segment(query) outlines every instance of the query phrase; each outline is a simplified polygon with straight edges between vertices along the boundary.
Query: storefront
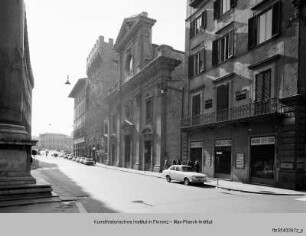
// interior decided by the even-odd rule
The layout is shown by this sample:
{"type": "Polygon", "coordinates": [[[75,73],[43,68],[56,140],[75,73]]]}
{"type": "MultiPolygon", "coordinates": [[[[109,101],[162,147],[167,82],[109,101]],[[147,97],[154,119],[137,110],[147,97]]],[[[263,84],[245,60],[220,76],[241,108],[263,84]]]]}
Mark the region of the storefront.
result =
{"type": "Polygon", "coordinates": [[[251,146],[250,150],[251,160],[251,181],[255,183],[262,183],[267,184],[274,185],[275,181],[275,136],[270,136],[268,137],[259,137],[251,138],[251,146]]]}
{"type": "Polygon", "coordinates": [[[215,140],[215,148],[214,146],[215,154],[215,162],[214,160],[215,166],[215,177],[227,179],[231,179],[231,173],[232,153],[232,140],[215,140]]]}
{"type": "Polygon", "coordinates": [[[195,142],[190,142],[190,160],[192,163],[193,166],[195,162],[198,161],[200,167],[199,172],[202,172],[203,154],[203,142],[201,141],[193,141],[195,142]]]}

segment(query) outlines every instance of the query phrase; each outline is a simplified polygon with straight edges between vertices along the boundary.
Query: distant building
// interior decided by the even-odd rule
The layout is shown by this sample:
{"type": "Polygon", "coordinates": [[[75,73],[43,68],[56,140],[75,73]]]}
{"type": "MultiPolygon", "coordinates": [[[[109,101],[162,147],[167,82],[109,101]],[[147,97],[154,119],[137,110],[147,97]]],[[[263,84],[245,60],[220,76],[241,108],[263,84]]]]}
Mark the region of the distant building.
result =
{"type": "Polygon", "coordinates": [[[107,151],[107,146],[105,145],[107,137],[104,136],[105,130],[104,120],[106,119],[108,107],[102,100],[108,95],[109,89],[113,87],[118,80],[118,55],[114,50],[113,39],[109,39],[106,43],[103,36],[100,36],[90,53],[87,59],[87,74],[88,78],[86,86],[86,120],[85,124],[86,130],[85,135],[86,155],[93,158],[99,162],[103,162],[104,155],[107,151]]]}
{"type": "Polygon", "coordinates": [[[156,20],[149,18],[147,13],[144,12],[138,15],[127,18],[124,20],[120,30],[114,48],[119,53],[119,69],[120,81],[113,89],[105,100],[109,108],[109,116],[104,122],[104,133],[108,138],[108,143],[107,164],[149,171],[161,171],[165,159],[175,160],[180,158],[180,122],[182,111],[182,96],[183,68],[184,52],[178,51],[169,46],[165,45],[158,46],[152,43],[152,26],[155,24],[156,20]]]}
{"type": "Polygon", "coordinates": [[[306,57],[306,31],[305,20],[296,13],[305,14],[305,1],[273,0],[269,1],[255,0],[187,0],[186,36],[186,51],[188,59],[189,76],[185,81],[185,89],[184,118],[182,122],[182,155],[185,160],[199,161],[201,165],[201,171],[212,177],[228,179],[235,181],[257,183],[294,189],[306,187],[306,81],[305,77],[306,71],[305,63],[306,57]]]}
{"type": "Polygon", "coordinates": [[[73,150],[73,139],[67,135],[54,133],[46,133],[44,134],[40,134],[38,140],[39,140],[36,146],[37,146],[39,150],[48,149],[48,150],[52,150],[72,152],[73,150]]]}
{"type": "Polygon", "coordinates": [[[83,78],[78,80],[74,87],[69,95],[70,98],[74,98],[74,112],[73,145],[73,151],[74,155],[78,157],[80,156],[84,156],[86,152],[85,138],[85,134],[86,104],[86,90],[87,78],[83,78]]]}

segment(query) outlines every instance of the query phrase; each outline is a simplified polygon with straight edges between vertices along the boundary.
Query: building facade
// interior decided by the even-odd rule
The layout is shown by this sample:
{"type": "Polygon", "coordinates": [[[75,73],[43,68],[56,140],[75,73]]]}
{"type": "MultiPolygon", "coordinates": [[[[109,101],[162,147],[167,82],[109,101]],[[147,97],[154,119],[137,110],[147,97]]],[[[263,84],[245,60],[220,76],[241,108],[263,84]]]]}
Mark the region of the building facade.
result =
{"type": "Polygon", "coordinates": [[[73,138],[63,134],[51,133],[47,133],[43,134],[40,134],[38,140],[37,146],[39,150],[55,150],[59,151],[72,152],[73,150],[73,138]]]}
{"type": "Polygon", "coordinates": [[[165,160],[172,160],[180,158],[180,121],[182,113],[182,106],[183,64],[184,53],[176,50],[169,46],[152,44],[152,28],[156,21],[148,17],[148,13],[144,13],[124,19],[114,47],[119,55],[119,82],[110,93],[105,100],[109,107],[109,114],[108,118],[104,123],[105,128],[104,133],[108,137],[107,164],[112,165],[149,171],[161,171],[165,160]]]}
{"type": "Polygon", "coordinates": [[[306,28],[302,18],[298,16],[291,2],[299,2],[304,6],[305,1],[269,0],[187,0],[186,36],[186,58],[188,58],[188,78],[185,82],[184,109],[184,118],[181,125],[182,135],[182,156],[184,160],[200,161],[201,165],[201,171],[212,177],[230,179],[234,181],[258,183],[294,189],[305,188],[306,150],[306,115],[305,102],[306,88],[305,67],[301,64],[305,60],[306,34],[306,28]]]}
{"type": "Polygon", "coordinates": [[[86,152],[85,137],[86,105],[87,101],[86,97],[86,92],[87,78],[83,78],[78,80],[74,87],[69,95],[70,98],[74,98],[74,115],[73,136],[73,152],[76,157],[80,157],[85,155],[86,152]]]}
{"type": "Polygon", "coordinates": [[[109,89],[113,88],[118,81],[118,56],[114,49],[113,39],[109,39],[106,43],[103,36],[100,36],[91,51],[87,59],[87,70],[88,82],[86,86],[86,118],[85,125],[86,129],[85,136],[86,156],[94,158],[98,162],[105,162],[105,153],[107,153],[107,145],[106,147],[107,138],[105,135],[104,126],[105,128],[104,121],[106,120],[108,107],[103,103],[103,99],[108,95],[109,89]]]}

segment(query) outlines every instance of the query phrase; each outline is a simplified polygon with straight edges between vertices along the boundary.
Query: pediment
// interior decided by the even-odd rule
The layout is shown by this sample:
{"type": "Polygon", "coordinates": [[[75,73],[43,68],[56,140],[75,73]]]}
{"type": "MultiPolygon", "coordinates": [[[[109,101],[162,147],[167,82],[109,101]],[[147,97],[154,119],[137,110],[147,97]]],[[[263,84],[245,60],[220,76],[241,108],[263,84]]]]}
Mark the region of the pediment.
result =
{"type": "Polygon", "coordinates": [[[132,127],[136,126],[134,124],[127,120],[124,120],[121,125],[121,126],[122,129],[132,127]]]}
{"type": "Polygon", "coordinates": [[[126,36],[129,31],[133,26],[134,25],[136,24],[139,18],[140,17],[136,16],[132,17],[124,19],[124,20],[121,27],[118,35],[116,40],[116,44],[117,44],[126,36]]]}
{"type": "Polygon", "coordinates": [[[127,120],[124,120],[121,125],[121,129],[123,130],[123,133],[127,135],[128,134],[132,134],[133,131],[135,126],[134,124],[127,120]]]}

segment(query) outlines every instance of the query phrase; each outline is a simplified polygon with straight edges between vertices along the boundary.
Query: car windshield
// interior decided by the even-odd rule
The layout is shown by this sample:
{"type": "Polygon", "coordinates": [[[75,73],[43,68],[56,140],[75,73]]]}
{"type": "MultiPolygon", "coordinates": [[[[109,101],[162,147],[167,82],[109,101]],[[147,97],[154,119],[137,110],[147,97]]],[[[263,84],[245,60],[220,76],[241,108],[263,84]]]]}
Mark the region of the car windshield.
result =
{"type": "Polygon", "coordinates": [[[182,166],[182,171],[185,172],[192,172],[193,171],[192,167],[188,166],[182,166]]]}

